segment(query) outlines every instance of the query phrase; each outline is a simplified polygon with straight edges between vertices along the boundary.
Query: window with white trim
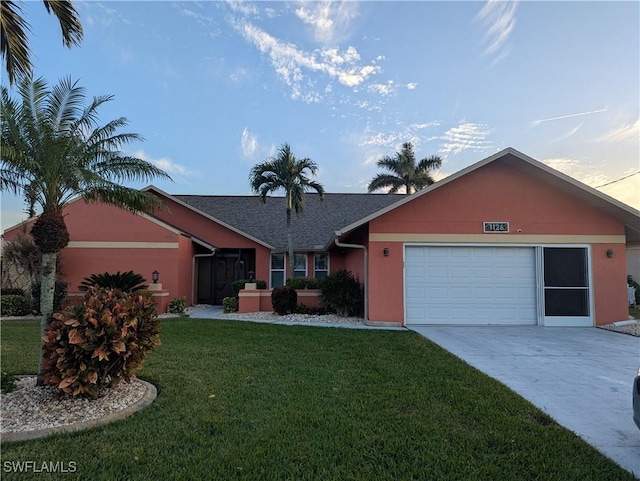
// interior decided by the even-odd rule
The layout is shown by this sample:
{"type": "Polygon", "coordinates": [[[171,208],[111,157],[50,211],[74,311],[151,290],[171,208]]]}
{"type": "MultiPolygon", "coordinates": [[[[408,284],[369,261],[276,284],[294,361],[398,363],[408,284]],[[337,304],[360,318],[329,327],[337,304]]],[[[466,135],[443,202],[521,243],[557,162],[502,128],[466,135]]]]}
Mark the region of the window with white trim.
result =
{"type": "Polygon", "coordinates": [[[273,288],[285,285],[285,253],[271,253],[270,278],[270,287],[273,288]]]}
{"type": "Polygon", "coordinates": [[[314,253],[314,278],[319,279],[323,278],[328,276],[329,270],[329,253],[314,253]]]}
{"type": "Polygon", "coordinates": [[[294,272],[292,277],[307,277],[307,253],[294,253],[294,257],[293,268],[294,272]]]}

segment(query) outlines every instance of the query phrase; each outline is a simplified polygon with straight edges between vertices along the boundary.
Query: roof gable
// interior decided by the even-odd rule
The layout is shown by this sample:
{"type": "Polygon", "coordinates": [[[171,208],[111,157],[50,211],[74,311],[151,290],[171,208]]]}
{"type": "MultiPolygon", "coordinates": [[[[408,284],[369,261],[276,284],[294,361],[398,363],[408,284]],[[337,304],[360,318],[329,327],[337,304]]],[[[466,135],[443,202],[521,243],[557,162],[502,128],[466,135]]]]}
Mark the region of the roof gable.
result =
{"type": "Polygon", "coordinates": [[[333,237],[338,237],[350,232],[375,219],[405,204],[430,193],[462,177],[487,165],[496,162],[504,163],[552,187],[560,190],[586,204],[621,222],[625,225],[625,233],[629,244],[640,243],[640,212],[635,209],[592,188],[512,148],[507,148],[419,191],[354,222],[336,231],[333,237]]]}

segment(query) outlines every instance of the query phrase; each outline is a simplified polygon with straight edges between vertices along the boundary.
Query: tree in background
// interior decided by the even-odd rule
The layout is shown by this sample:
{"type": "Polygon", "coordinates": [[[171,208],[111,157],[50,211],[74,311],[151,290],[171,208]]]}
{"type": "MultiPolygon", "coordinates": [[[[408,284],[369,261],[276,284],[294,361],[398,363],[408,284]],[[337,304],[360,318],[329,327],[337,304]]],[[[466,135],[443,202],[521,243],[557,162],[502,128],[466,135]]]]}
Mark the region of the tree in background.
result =
{"type": "Polygon", "coordinates": [[[386,156],[377,161],[377,166],[387,170],[391,173],[379,173],[372,179],[368,187],[368,192],[372,192],[379,189],[389,188],[388,193],[397,193],[399,189],[404,188],[407,195],[413,192],[427,187],[435,182],[431,175],[431,171],[441,167],[442,161],[437,155],[422,159],[417,163],[411,142],[407,142],[402,144],[402,150],[393,157],[386,156]]]}
{"type": "Polygon", "coordinates": [[[312,189],[320,195],[320,199],[324,199],[324,189],[322,185],[307,176],[307,171],[314,177],[317,172],[317,164],[309,158],[297,159],[292,152],[289,144],[285,143],[279,150],[276,156],[254,166],[250,174],[250,183],[252,191],[257,194],[262,202],[266,202],[267,194],[283,190],[286,197],[286,219],[290,274],[293,275],[293,266],[294,260],[291,227],[291,216],[293,210],[298,214],[304,210],[304,193],[312,189]]]}
{"type": "MultiPolygon", "coordinates": [[[[5,66],[10,84],[23,77],[31,77],[32,67],[29,44],[27,34],[30,30],[28,22],[23,18],[21,8],[18,2],[10,0],[1,0],[0,5],[0,40],[2,55],[5,60],[5,66]]],[[[70,48],[75,45],[79,45],[83,37],[83,30],[76,11],[71,1],[63,0],[42,0],[48,13],[52,14],[58,19],[61,28],[64,45],[70,48]]]]}

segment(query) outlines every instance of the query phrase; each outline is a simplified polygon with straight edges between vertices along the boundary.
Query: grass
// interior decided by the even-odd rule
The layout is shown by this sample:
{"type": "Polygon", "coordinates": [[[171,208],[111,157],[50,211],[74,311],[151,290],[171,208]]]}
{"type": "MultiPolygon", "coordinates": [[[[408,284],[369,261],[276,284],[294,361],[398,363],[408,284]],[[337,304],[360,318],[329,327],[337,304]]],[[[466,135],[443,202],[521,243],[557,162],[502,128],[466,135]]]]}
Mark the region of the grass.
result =
{"type": "Polygon", "coordinates": [[[629,315],[635,318],[636,319],[640,319],[640,306],[632,307],[630,305],[629,310],[629,315]]]}
{"type": "MultiPolygon", "coordinates": [[[[128,419],[78,433],[57,435],[42,440],[2,444],[3,467],[10,461],[75,462],[77,473],[55,477],[100,480],[207,480],[411,480],[630,480],[634,477],[514,393],[413,332],[354,330],[174,318],[162,321],[162,345],[149,356],[140,377],[155,383],[160,393],[155,403],[128,419]]],[[[2,321],[2,370],[34,374],[37,360],[38,321],[2,321]]],[[[4,480],[26,478],[3,470],[4,480]]]]}

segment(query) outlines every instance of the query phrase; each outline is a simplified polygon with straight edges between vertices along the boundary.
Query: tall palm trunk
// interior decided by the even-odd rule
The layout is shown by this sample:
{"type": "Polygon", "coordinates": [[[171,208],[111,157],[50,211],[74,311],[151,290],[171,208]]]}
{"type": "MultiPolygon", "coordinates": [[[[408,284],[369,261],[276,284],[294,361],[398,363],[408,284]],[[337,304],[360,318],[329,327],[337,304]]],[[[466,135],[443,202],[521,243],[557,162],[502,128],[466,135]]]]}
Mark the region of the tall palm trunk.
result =
{"type": "MultiPolygon", "coordinates": [[[[43,253],[42,258],[42,273],[41,280],[40,307],[42,316],[41,321],[40,328],[41,337],[46,336],[46,328],[48,320],[53,311],[56,275],[56,264],[58,253],[43,253]]],[[[39,357],[37,383],[39,386],[43,385],[44,372],[43,371],[43,352],[41,348],[39,357]]]]}
{"type": "MultiPolygon", "coordinates": [[[[286,216],[287,236],[288,247],[289,263],[289,278],[293,278],[294,267],[294,263],[293,242],[291,228],[291,209],[288,208],[286,212],[287,218],[286,216]]],[[[285,274],[285,285],[286,283],[286,276],[285,274]]]]}

